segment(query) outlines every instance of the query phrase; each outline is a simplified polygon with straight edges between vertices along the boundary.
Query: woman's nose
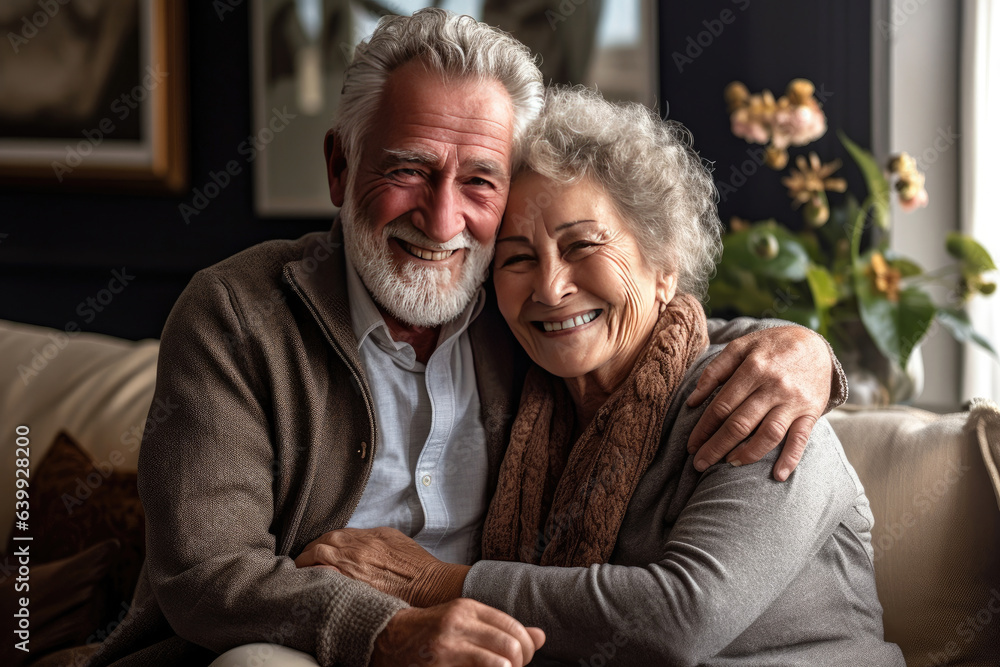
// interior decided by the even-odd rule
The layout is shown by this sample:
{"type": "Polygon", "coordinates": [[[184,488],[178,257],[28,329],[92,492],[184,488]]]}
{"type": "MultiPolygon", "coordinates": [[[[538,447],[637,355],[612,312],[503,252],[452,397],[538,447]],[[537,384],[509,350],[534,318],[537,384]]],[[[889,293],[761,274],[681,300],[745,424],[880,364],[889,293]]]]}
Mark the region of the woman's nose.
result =
{"type": "Polygon", "coordinates": [[[572,278],[570,269],[561,262],[554,261],[540,263],[534,283],[532,298],[534,302],[550,306],[556,306],[565,298],[576,292],[575,284],[572,278]]]}

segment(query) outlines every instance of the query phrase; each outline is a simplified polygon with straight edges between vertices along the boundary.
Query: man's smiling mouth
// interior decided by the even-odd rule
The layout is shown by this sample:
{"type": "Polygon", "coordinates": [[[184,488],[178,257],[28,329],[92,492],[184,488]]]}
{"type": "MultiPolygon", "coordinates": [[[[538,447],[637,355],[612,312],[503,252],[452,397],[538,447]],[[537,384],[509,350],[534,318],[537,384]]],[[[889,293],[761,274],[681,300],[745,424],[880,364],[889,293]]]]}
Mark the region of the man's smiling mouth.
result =
{"type": "Polygon", "coordinates": [[[602,313],[602,309],[596,309],[587,313],[564,320],[560,322],[539,321],[531,322],[535,327],[546,332],[552,332],[575,328],[591,322],[595,319],[602,313]]]}
{"type": "Polygon", "coordinates": [[[396,237],[397,242],[404,251],[418,258],[429,261],[440,261],[448,258],[458,251],[452,250],[436,251],[420,247],[409,243],[396,237]]]}

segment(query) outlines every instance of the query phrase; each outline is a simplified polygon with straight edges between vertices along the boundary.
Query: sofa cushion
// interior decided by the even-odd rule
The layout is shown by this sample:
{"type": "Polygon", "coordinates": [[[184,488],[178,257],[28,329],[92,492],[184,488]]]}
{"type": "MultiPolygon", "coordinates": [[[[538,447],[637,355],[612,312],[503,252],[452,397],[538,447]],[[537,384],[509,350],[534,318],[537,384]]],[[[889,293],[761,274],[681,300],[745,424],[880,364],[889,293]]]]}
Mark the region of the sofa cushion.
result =
{"type": "MultiPolygon", "coordinates": [[[[28,533],[31,537],[31,558],[33,564],[47,563],[72,556],[104,540],[113,539],[119,544],[116,568],[110,573],[106,588],[109,598],[108,615],[117,614],[122,604],[131,602],[145,554],[145,517],[138,493],[136,473],[117,471],[112,464],[95,463],[68,434],[60,433],[32,477],[29,489],[31,510],[28,533]]],[[[7,549],[11,554],[19,543],[12,537],[7,549]]]]}
{"type": "MultiPolygon", "coordinates": [[[[141,434],[149,412],[154,387],[158,340],[134,342],[93,333],[69,332],[0,320],[0,357],[7,365],[7,374],[0,382],[0,423],[11,429],[20,424],[30,428],[31,470],[35,470],[60,431],[69,432],[94,461],[104,462],[116,459],[116,469],[135,471],[141,434]]],[[[0,479],[14,479],[14,437],[5,437],[0,446],[0,479]]],[[[1,503],[0,508],[0,548],[8,543],[6,532],[13,521],[13,503],[1,503]]]]}
{"type": "MultiPolygon", "coordinates": [[[[39,565],[32,560],[30,574],[30,591],[15,590],[16,577],[11,576],[0,581],[0,613],[6,622],[22,609],[19,602],[22,597],[28,598],[28,611],[30,620],[28,654],[14,646],[23,639],[19,637],[13,640],[7,637],[0,648],[0,664],[15,667],[35,660],[49,652],[94,641],[94,630],[104,626],[108,611],[107,574],[116,563],[120,545],[114,540],[105,540],[71,557],[39,565]]],[[[33,558],[35,543],[20,542],[21,546],[28,543],[33,558]]]]}
{"type": "Polygon", "coordinates": [[[976,398],[971,401],[969,427],[974,428],[987,471],[993,485],[998,505],[1000,507],[1000,413],[996,404],[988,399],[976,398]]]}
{"type": "Polygon", "coordinates": [[[972,412],[940,415],[901,406],[870,410],[846,407],[827,415],[865,488],[876,520],[873,531],[874,561],[879,596],[883,606],[886,640],[900,644],[908,665],[995,664],[1000,646],[1000,512],[998,498],[980,444],[980,433],[997,452],[1000,413],[991,401],[979,401],[972,412]]]}

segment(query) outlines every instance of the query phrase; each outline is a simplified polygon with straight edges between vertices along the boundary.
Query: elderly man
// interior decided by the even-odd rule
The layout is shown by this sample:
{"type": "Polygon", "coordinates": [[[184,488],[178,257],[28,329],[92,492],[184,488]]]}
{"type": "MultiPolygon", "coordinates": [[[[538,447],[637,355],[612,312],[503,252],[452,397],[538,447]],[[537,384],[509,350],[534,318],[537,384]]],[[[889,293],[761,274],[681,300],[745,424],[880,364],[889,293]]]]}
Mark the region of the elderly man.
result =
{"type": "MultiPolygon", "coordinates": [[[[543,82],[525,47],[511,37],[467,18],[427,9],[410,17],[385,19],[367,44],[361,44],[346,76],[340,118],[326,140],[331,199],[343,209],[331,232],[262,244],[198,273],[179,300],[164,329],[156,393],[181,407],[142,442],[139,487],[147,514],[147,559],[129,616],[91,657],[93,665],[207,664],[219,653],[239,646],[230,663],[234,664],[410,665],[524,665],[545,639],[541,631],[471,599],[419,610],[327,567],[296,567],[293,560],[310,542],[337,528],[397,527],[444,561],[471,563],[479,556],[479,532],[515,412],[523,362],[483,284],[521,136],[540,108],[543,82]]],[[[823,339],[797,326],[737,339],[705,375],[695,401],[704,400],[722,379],[733,376],[719,393],[691,446],[707,441],[698,456],[700,468],[717,461],[762,422],[753,439],[730,454],[730,461],[753,462],[787,436],[788,441],[774,474],[783,479],[794,466],[812,425],[828,405],[833,362],[823,339]]],[[[713,342],[723,342],[750,328],[749,323],[713,323],[713,342]]]]}

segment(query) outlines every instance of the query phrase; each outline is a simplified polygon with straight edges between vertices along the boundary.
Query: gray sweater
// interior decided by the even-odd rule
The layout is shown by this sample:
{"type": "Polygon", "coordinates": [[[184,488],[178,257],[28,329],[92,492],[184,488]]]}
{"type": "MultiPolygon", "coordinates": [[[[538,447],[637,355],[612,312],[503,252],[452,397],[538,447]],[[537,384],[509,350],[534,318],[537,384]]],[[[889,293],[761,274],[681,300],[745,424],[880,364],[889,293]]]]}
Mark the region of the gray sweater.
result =
{"type": "Polygon", "coordinates": [[[882,609],[876,595],[871,544],[872,513],[860,482],[827,420],[818,422],[800,464],[785,484],[774,481],[770,473],[780,449],[756,464],[736,467],[722,462],[699,474],[686,450],[686,441],[701,412],[682,405],[716,346],[690,370],[667,415],[660,448],[630,501],[610,563],[583,568],[544,567],[528,564],[482,560],[470,569],[462,594],[506,611],[525,625],[544,628],[548,640],[533,664],[615,665],[905,665],[898,646],[883,641],[882,609]]]}

